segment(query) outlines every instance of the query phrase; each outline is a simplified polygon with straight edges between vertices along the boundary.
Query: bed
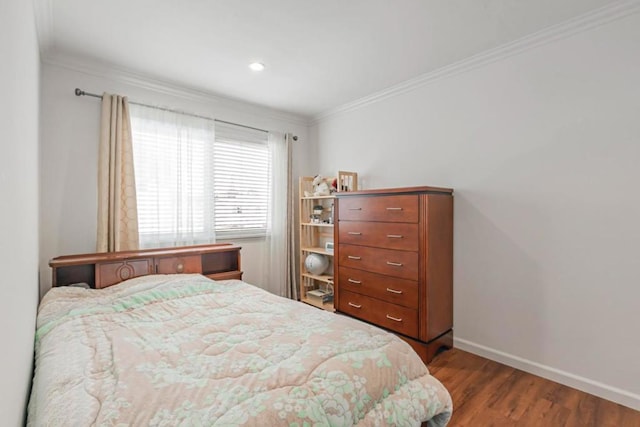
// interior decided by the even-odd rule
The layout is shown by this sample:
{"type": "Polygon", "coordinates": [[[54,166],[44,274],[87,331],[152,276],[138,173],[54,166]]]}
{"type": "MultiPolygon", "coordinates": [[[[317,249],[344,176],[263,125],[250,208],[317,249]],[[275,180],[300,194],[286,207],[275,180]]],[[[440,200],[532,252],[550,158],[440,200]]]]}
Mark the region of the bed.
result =
{"type": "Polygon", "coordinates": [[[451,417],[452,405],[448,391],[433,377],[409,345],[392,334],[354,319],[320,310],[298,302],[276,296],[240,280],[213,280],[200,274],[147,274],[101,289],[63,286],[54,288],[45,295],[39,308],[37,322],[35,372],[28,412],[28,425],[78,425],[229,426],[233,425],[344,426],[350,425],[445,426],[451,417]]]}

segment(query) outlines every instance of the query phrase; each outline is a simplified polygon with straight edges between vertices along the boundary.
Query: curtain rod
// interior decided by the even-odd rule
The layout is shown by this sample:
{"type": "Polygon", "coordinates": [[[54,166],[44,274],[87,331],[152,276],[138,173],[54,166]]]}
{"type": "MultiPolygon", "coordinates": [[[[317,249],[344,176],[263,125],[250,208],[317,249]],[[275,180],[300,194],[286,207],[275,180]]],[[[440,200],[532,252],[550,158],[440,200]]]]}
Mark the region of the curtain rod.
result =
{"type": "MultiPolygon", "coordinates": [[[[155,106],[147,104],[129,101],[130,104],[152,108],[158,109],[164,111],[183,114],[194,117],[200,118],[217,122],[241,127],[258,131],[268,133],[268,131],[263,129],[258,128],[227,121],[222,120],[218,119],[214,119],[209,117],[186,112],[178,110],[155,106]]],[[[102,95],[92,93],[76,88],[74,92],[76,96],[87,96],[102,99],[102,95]]],[[[294,135],[291,137],[294,141],[298,140],[298,136],[294,135]]]]}

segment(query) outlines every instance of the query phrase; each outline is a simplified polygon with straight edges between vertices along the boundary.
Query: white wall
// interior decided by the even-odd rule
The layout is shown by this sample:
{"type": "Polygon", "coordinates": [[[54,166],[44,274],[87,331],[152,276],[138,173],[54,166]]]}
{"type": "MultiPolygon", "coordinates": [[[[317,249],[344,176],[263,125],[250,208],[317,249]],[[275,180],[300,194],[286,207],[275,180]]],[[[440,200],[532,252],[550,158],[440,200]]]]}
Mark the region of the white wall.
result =
{"type": "Polygon", "coordinates": [[[2,100],[0,104],[0,198],[0,268],[2,275],[0,286],[0,342],[3,348],[0,366],[0,420],[4,426],[22,426],[31,383],[35,321],[38,298],[38,213],[38,129],[40,64],[32,1],[0,1],[0,92],[2,100]]]}
{"type": "Polygon", "coordinates": [[[327,116],[310,130],[311,138],[318,141],[321,172],[339,167],[360,172],[367,188],[424,185],[445,186],[455,188],[454,310],[456,345],[496,358],[640,409],[640,260],[640,53],[640,15],[633,15],[465,72],[442,79],[380,101],[327,116]]]}
{"type": "MultiPolygon", "coordinates": [[[[99,133],[100,101],[95,98],[74,96],[75,87],[93,93],[111,92],[128,96],[133,101],[164,106],[265,129],[292,132],[300,137],[294,145],[294,176],[310,173],[316,163],[310,161],[309,153],[316,151],[308,142],[306,120],[252,105],[228,101],[143,79],[92,64],[77,64],[65,58],[64,62],[47,60],[43,67],[42,94],[41,203],[40,277],[42,294],[50,288],[51,280],[48,261],[57,255],[94,252],[95,244],[97,209],[97,148],[99,133]]],[[[263,240],[236,240],[242,247],[243,280],[260,285],[263,271],[262,259],[263,240]]]]}

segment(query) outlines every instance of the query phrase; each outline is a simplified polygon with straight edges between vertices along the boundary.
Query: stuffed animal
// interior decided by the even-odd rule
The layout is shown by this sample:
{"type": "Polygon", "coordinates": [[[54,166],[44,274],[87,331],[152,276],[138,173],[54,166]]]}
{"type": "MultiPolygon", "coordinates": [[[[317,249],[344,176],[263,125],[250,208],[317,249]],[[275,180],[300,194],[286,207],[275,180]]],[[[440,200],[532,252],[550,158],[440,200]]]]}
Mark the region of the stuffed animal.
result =
{"type": "Polygon", "coordinates": [[[337,178],[335,178],[331,181],[330,192],[333,193],[337,191],[337,178]]]}
{"type": "MultiPolygon", "coordinates": [[[[316,175],[312,181],[313,187],[313,193],[307,196],[326,196],[330,195],[330,190],[329,186],[324,178],[320,175],[316,175]]],[[[304,192],[306,196],[309,192],[304,192]]]]}

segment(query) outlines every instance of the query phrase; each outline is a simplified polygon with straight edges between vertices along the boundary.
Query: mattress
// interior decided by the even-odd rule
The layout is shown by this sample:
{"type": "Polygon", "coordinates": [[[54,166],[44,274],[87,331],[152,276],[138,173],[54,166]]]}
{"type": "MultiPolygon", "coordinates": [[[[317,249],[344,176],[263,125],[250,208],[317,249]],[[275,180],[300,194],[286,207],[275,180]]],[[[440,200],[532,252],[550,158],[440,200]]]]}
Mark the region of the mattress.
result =
{"type": "Polygon", "coordinates": [[[343,426],[421,425],[445,426],[450,418],[452,407],[450,395],[440,382],[430,375],[427,368],[408,344],[388,332],[348,317],[324,311],[277,296],[238,280],[214,281],[202,275],[146,275],[102,290],[66,287],[53,289],[44,296],[38,311],[34,381],[28,409],[28,425],[75,425],[230,426],[234,425],[343,426]]]}

